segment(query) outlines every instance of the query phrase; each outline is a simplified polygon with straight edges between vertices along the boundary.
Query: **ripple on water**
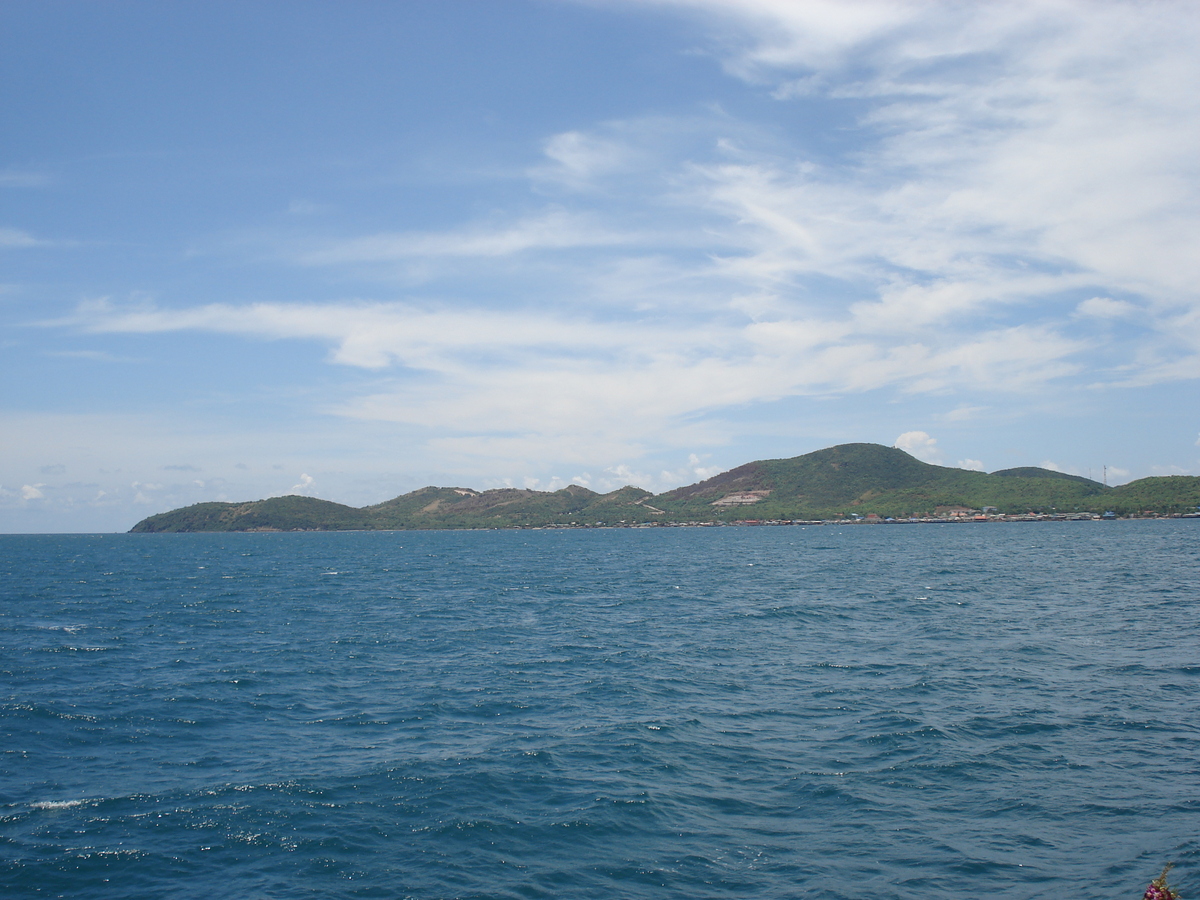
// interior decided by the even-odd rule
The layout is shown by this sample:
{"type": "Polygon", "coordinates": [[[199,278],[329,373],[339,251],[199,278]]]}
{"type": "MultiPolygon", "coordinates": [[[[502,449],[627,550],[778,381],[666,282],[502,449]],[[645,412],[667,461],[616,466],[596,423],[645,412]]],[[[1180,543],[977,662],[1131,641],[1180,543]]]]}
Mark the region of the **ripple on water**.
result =
{"type": "Polygon", "coordinates": [[[1195,567],[1200,534],[1193,523],[1143,522],[1112,527],[750,529],[382,534],[155,535],[0,539],[13,566],[0,616],[0,883],[7,897],[474,897],[783,898],[828,896],[1033,898],[1064,892],[1133,897],[1169,858],[1180,860],[1179,887],[1195,894],[1200,777],[1194,761],[1200,645],[1195,567]]]}

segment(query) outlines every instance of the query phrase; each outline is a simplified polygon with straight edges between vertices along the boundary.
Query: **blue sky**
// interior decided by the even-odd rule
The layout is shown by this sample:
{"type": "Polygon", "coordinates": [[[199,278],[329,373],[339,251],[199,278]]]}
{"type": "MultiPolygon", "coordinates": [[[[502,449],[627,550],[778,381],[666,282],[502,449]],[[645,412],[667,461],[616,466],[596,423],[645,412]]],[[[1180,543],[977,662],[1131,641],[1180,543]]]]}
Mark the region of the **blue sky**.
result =
{"type": "Polygon", "coordinates": [[[7,2],[0,7],[0,448],[0,531],[123,531],[145,515],[200,501],[302,493],[362,506],[426,485],[670,489],[753,459],[793,456],[850,440],[895,444],[930,462],[985,470],[1040,464],[1117,483],[1154,474],[1200,474],[1200,153],[1200,16],[1194,3],[933,3],[674,0],[663,2],[7,2]]]}

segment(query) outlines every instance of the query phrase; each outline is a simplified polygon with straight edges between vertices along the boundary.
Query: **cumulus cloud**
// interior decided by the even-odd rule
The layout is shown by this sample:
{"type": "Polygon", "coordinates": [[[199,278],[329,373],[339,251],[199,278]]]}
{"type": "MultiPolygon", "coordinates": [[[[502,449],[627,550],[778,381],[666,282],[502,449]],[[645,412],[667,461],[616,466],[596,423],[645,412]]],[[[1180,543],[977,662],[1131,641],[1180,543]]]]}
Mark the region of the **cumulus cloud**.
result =
{"type": "Polygon", "coordinates": [[[957,464],[958,468],[975,471],[986,472],[987,470],[983,462],[981,460],[969,459],[959,460],[957,464]]]}
{"type": "Polygon", "coordinates": [[[926,462],[940,464],[941,460],[940,451],[937,445],[937,440],[924,431],[911,431],[901,434],[896,440],[894,446],[926,462]]]}
{"type": "Polygon", "coordinates": [[[719,466],[707,466],[703,465],[700,456],[696,454],[690,454],[688,460],[688,467],[693,475],[698,479],[703,480],[715,476],[724,470],[719,466]]]}
{"type": "Polygon", "coordinates": [[[135,481],[130,486],[133,491],[133,503],[141,505],[149,505],[155,502],[154,494],[158,491],[162,491],[163,485],[148,481],[135,481]]]}
{"type": "Polygon", "coordinates": [[[301,473],[299,482],[291,487],[288,492],[291,494],[302,494],[308,492],[315,483],[315,479],[305,473],[301,473]]]}
{"type": "Polygon", "coordinates": [[[21,491],[22,500],[32,500],[43,499],[46,495],[39,489],[45,486],[44,484],[31,485],[27,484],[22,486],[21,491]]]}

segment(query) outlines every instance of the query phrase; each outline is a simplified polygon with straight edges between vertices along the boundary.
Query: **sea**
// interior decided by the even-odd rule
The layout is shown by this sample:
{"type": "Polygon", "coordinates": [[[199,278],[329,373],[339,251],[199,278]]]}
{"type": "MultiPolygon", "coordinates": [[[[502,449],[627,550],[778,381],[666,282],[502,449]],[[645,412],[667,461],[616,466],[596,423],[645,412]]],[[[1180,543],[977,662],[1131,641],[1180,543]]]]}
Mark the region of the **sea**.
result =
{"type": "Polygon", "coordinates": [[[521,898],[904,898],[1137,898],[1168,861],[1183,897],[1200,897],[1200,519],[1150,521],[342,533],[11,535],[0,537],[0,896],[7,898],[521,898]]]}

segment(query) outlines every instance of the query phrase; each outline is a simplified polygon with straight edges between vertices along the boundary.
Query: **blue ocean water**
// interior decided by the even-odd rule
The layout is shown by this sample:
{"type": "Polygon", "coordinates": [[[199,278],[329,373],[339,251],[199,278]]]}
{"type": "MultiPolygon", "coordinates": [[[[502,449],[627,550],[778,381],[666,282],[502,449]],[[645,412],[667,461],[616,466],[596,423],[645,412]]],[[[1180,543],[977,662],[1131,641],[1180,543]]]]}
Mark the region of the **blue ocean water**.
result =
{"type": "Polygon", "coordinates": [[[1168,860],[1186,897],[1200,894],[1200,521],[1106,523],[317,534],[0,536],[0,894],[6,897],[170,898],[1135,898],[1168,860]]]}

